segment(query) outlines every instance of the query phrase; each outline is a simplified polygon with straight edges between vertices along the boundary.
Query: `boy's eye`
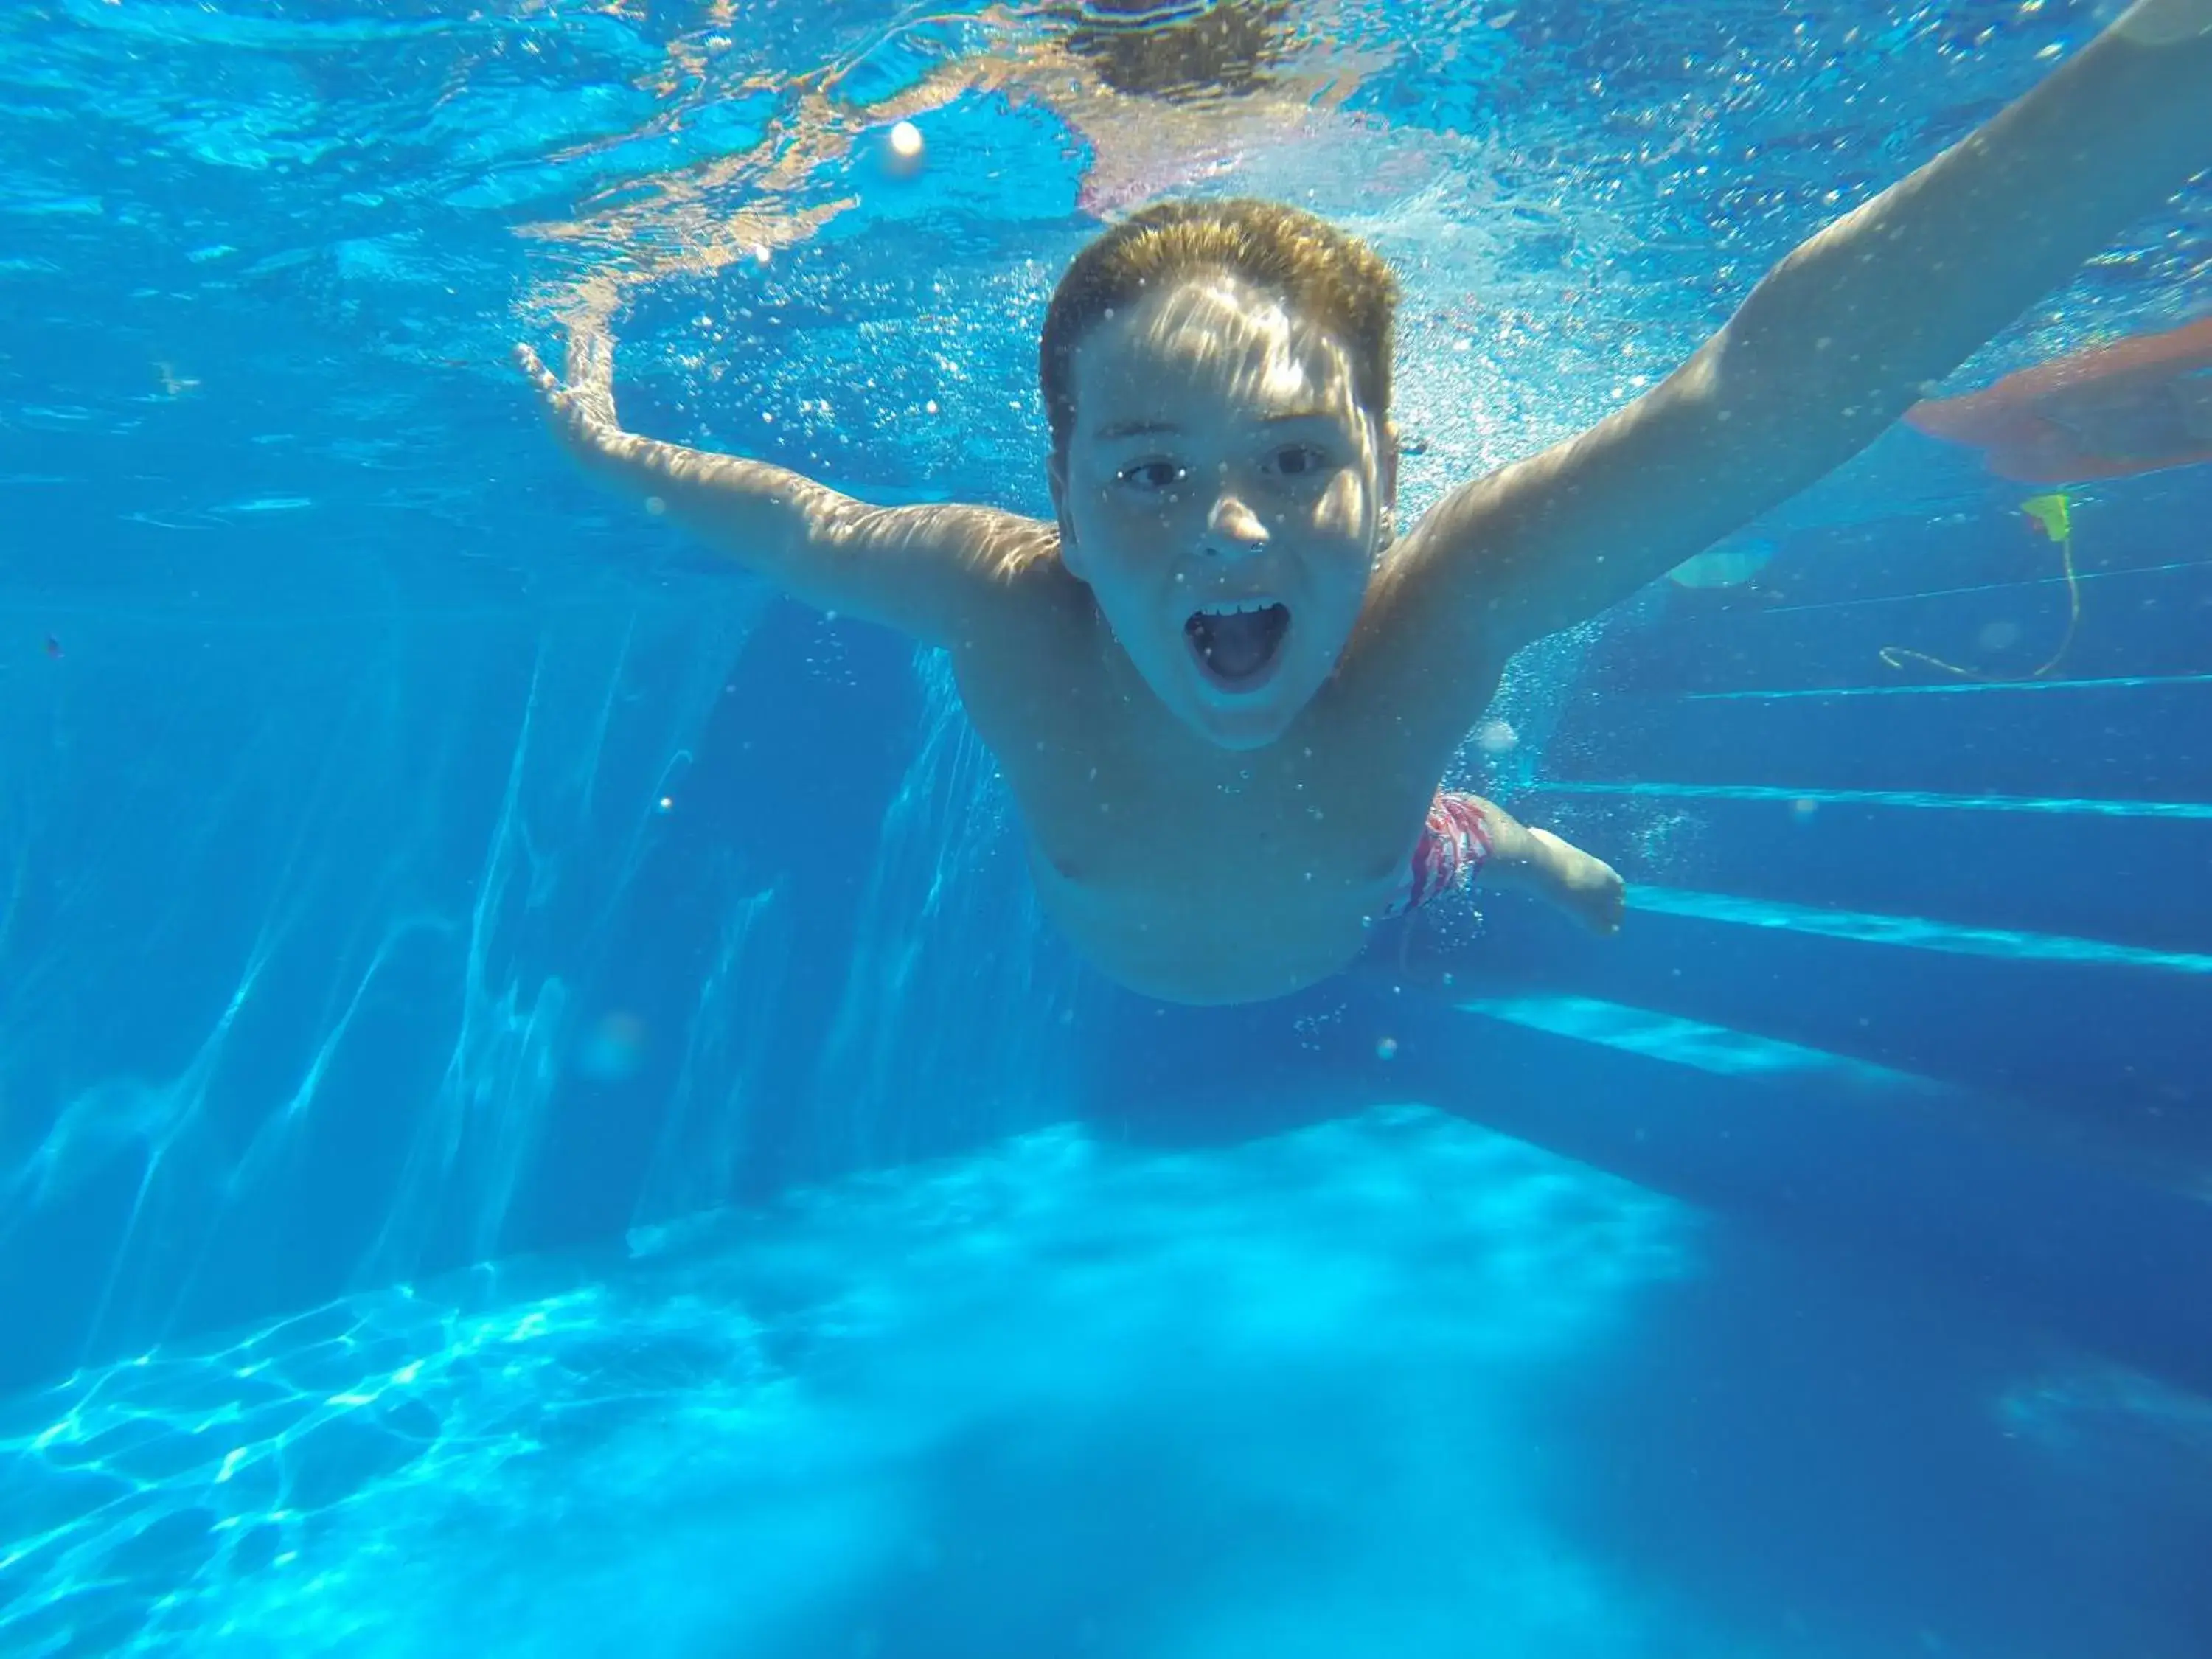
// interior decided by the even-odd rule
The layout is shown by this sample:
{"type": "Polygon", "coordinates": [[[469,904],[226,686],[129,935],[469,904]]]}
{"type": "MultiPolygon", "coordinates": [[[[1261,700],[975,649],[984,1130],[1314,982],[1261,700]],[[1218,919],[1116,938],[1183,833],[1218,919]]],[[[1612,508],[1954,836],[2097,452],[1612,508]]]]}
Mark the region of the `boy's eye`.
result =
{"type": "Polygon", "coordinates": [[[1119,482],[1148,490],[1164,490],[1182,483],[1188,477],[1187,470],[1174,462],[1157,459],[1139,462],[1120,469],[1116,475],[1119,482]]]}
{"type": "Polygon", "coordinates": [[[1309,446],[1293,445],[1277,451],[1271,459],[1272,469],[1282,476],[1297,478],[1310,477],[1320,472],[1326,465],[1326,458],[1322,452],[1309,446]]]}

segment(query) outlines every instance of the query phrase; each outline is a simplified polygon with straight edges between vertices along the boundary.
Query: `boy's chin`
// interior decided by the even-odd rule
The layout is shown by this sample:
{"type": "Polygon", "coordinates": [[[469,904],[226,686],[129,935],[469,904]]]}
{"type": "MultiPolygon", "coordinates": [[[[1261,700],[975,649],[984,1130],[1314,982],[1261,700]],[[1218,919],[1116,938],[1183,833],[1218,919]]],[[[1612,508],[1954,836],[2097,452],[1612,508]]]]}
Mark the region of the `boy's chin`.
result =
{"type": "Polygon", "coordinates": [[[1290,698],[1272,697],[1248,707],[1225,706],[1210,700],[1186,705],[1181,713],[1185,725],[1209,744],[1228,751],[1247,751],[1265,748],[1281,739],[1304,705],[1290,698]]]}

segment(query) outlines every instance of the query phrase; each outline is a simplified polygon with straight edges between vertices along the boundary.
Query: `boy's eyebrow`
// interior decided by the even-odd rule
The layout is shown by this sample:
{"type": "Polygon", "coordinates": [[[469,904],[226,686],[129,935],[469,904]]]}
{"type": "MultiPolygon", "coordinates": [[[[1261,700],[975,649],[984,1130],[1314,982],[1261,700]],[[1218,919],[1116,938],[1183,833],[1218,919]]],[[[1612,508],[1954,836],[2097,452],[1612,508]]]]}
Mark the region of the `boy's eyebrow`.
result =
{"type": "MultiPolygon", "coordinates": [[[[1099,441],[1111,441],[1127,438],[1177,433],[1183,428],[1176,422],[1152,418],[1137,418],[1117,422],[1096,429],[1092,435],[1099,441]]],[[[1265,417],[1261,424],[1269,427],[1302,422],[1334,422],[1339,417],[1335,410],[1313,406],[1279,412],[1265,417]]]]}
{"type": "Polygon", "coordinates": [[[1093,435],[1098,441],[1109,441],[1129,437],[1151,435],[1179,431],[1181,428],[1172,422],[1146,418],[1139,418],[1117,422],[1095,430],[1093,435]]]}

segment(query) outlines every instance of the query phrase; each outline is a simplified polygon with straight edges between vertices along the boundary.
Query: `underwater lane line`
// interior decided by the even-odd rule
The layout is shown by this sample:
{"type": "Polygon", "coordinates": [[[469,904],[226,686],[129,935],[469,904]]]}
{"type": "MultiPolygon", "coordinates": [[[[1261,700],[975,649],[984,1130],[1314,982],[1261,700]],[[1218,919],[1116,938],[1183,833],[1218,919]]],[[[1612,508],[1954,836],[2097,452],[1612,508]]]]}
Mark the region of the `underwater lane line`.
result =
{"type": "MultiPolygon", "coordinates": [[[[1798,615],[1914,603],[1978,594],[2014,592],[2044,587],[2063,589],[2067,579],[2060,573],[1904,592],[1864,595],[1795,604],[1774,604],[1747,615],[1735,615],[1729,619],[1739,623],[1759,617],[1798,615]]],[[[2212,560],[2186,560],[2160,564],[2077,572],[2076,580],[2083,588],[2113,579],[2150,576],[2212,569],[2212,560]]]]}
{"type": "Polygon", "coordinates": [[[1686,702],[1713,701],[1775,701],[1793,699],[1954,695],[2157,688],[2188,685],[2212,685],[2212,673],[2159,676],[2134,676],[2069,680],[2034,679],[1944,682],[1905,685],[1865,685],[1836,688],[1780,689],[1684,693],[1672,699],[1686,702]]]}
{"type": "Polygon", "coordinates": [[[1628,906],[1634,910],[1745,927],[1978,957],[2102,967],[2135,968],[2190,975],[2212,975],[2212,955],[2160,951],[2082,938],[1954,924],[1923,918],[1825,908],[1667,887],[1631,884],[1628,906]]]}
{"type": "Polygon", "coordinates": [[[2164,802],[2090,798],[2055,798],[1992,794],[1954,794],[1922,791],[1825,789],[1748,785],[1568,781],[1539,781],[1530,787],[1532,793],[1769,802],[1791,806],[1804,801],[1818,805],[1894,807],[1948,811],[2003,811],[2038,814],[2212,821],[2212,802],[2164,802]]]}
{"type": "Polygon", "coordinates": [[[1559,994],[1468,998],[1453,1004],[1462,1011],[1522,1027],[1720,1075],[1780,1079],[1824,1076],[1937,1097],[1966,1091],[1939,1079],[1876,1064],[1865,1060],[1730,1027],[1589,996],[1559,994]]]}

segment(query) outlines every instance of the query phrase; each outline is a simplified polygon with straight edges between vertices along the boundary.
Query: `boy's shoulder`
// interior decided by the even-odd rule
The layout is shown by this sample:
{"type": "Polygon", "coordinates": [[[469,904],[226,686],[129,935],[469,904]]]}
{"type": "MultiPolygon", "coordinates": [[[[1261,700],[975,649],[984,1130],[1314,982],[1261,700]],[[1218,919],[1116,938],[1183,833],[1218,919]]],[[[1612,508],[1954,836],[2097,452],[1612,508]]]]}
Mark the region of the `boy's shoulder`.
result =
{"type": "Polygon", "coordinates": [[[921,549],[952,559],[959,565],[1010,590],[1043,592],[1073,580],[1060,556],[1060,536],[1055,523],[996,507],[969,503],[945,502],[896,508],[888,515],[901,522],[902,538],[921,549]]]}
{"type": "Polygon", "coordinates": [[[1069,588],[1078,586],[1060,558],[1060,536],[1056,525],[1004,509],[956,501],[873,507],[847,497],[842,512],[829,516],[813,530],[813,543],[833,567],[880,571],[882,585],[907,595],[906,609],[878,612],[875,616],[933,643],[945,644],[1016,629],[1041,609],[1065,608],[1069,588]]]}
{"type": "Polygon", "coordinates": [[[980,626],[963,637],[959,654],[985,658],[1006,665],[1041,656],[1064,659],[1097,617],[1090,589],[1071,573],[1060,556],[1060,532],[1054,522],[984,506],[947,504],[900,509],[927,524],[927,550],[961,567],[963,584],[978,599],[969,613],[980,626]]]}

